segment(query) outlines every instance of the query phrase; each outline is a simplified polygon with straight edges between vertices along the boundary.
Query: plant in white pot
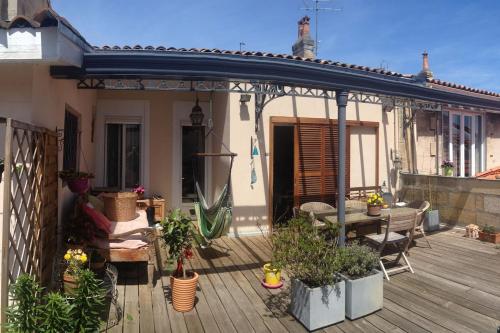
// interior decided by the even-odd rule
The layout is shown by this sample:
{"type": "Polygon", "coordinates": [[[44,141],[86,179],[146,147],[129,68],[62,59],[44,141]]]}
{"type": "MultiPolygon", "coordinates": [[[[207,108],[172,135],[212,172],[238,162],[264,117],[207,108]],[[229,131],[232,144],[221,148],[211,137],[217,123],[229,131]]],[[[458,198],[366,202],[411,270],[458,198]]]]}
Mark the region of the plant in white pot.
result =
{"type": "Polygon", "coordinates": [[[345,285],[339,274],[339,265],[336,255],[336,248],[334,242],[312,226],[306,218],[298,217],[290,220],[287,227],[283,227],[277,230],[273,236],[273,257],[277,264],[283,267],[292,280],[291,287],[291,296],[290,311],[309,331],[334,324],[345,319],[345,285]]]}
{"type": "Polygon", "coordinates": [[[191,311],[194,306],[197,284],[199,276],[196,272],[187,272],[185,266],[185,259],[189,259],[192,255],[192,248],[196,235],[196,230],[190,218],[185,214],[180,211],[180,209],[176,209],[169,214],[161,223],[162,231],[162,238],[168,250],[169,258],[175,260],[178,266],[170,278],[172,295],[172,303],[175,310],[181,312],[186,312],[191,311]]]}
{"type": "Polygon", "coordinates": [[[379,258],[377,253],[367,246],[361,245],[355,243],[343,248],[337,249],[337,256],[340,263],[340,269],[346,285],[346,317],[352,320],[372,313],[382,308],[383,304],[383,275],[381,271],[374,269],[378,266],[379,258]]]}

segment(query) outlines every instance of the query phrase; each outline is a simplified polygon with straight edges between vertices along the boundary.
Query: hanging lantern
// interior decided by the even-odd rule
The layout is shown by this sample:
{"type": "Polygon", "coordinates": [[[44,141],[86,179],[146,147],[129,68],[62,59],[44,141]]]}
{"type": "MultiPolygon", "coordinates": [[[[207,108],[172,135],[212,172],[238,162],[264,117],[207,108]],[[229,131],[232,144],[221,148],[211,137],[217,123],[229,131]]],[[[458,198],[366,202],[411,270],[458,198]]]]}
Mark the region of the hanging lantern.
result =
{"type": "Polygon", "coordinates": [[[195,106],[192,109],[192,111],[189,117],[190,117],[192,125],[193,126],[201,126],[203,122],[204,116],[202,109],[199,105],[199,101],[197,97],[195,106]]]}

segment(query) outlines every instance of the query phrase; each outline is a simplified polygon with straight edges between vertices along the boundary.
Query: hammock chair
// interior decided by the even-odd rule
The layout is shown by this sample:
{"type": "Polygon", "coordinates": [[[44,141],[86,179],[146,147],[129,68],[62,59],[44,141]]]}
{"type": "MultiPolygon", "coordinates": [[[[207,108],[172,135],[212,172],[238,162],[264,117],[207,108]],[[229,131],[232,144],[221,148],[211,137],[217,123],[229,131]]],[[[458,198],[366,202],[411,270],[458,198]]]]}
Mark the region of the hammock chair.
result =
{"type": "MultiPolygon", "coordinates": [[[[199,202],[195,202],[194,208],[198,223],[198,228],[201,235],[208,241],[219,238],[227,233],[231,224],[232,220],[231,188],[230,187],[231,174],[234,158],[237,154],[230,152],[228,153],[200,153],[194,154],[193,158],[200,157],[230,157],[230,166],[227,181],[218,197],[214,200],[213,204],[209,206],[201,190],[198,182],[195,176],[195,184],[199,202]]],[[[229,151],[226,146],[222,143],[225,148],[229,151]]],[[[208,135],[213,131],[209,131],[208,135]]]]}

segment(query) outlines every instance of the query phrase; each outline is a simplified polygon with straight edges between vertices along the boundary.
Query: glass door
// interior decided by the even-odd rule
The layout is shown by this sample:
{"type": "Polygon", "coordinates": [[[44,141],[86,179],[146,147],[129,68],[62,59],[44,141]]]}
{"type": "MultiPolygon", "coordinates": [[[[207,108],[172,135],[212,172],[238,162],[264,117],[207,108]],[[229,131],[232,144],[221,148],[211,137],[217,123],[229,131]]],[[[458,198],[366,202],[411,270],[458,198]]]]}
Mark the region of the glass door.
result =
{"type": "Polygon", "coordinates": [[[201,190],[205,193],[205,159],[193,157],[197,153],[201,153],[205,152],[205,126],[182,126],[182,206],[187,210],[192,209],[194,203],[198,198],[195,184],[197,181],[201,190]]]}
{"type": "Polygon", "coordinates": [[[442,118],[449,122],[443,125],[443,135],[445,142],[448,141],[448,149],[445,149],[445,153],[448,153],[449,159],[455,163],[454,175],[462,177],[472,177],[479,172],[483,171],[485,166],[484,161],[484,145],[483,116],[464,113],[455,113],[451,112],[448,116],[442,118]]]}

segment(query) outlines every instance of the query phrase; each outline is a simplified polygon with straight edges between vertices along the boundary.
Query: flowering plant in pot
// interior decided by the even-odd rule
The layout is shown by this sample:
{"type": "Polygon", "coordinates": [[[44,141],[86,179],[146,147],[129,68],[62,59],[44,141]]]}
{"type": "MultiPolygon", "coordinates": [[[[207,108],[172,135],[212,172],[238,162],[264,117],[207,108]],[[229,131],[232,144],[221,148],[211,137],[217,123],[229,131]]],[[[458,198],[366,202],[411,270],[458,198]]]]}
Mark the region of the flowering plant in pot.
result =
{"type": "Polygon", "coordinates": [[[87,260],[87,254],[80,249],[69,249],[64,256],[64,259],[67,265],[67,267],[63,274],[64,289],[65,293],[69,294],[73,294],[78,285],[77,283],[78,275],[83,268],[87,260]]]}
{"type": "Polygon", "coordinates": [[[443,175],[448,176],[453,176],[454,163],[452,161],[448,160],[444,160],[441,165],[441,167],[443,170],[443,175]]]}
{"type": "Polygon", "coordinates": [[[138,197],[138,199],[143,199],[145,191],[145,190],[144,186],[140,185],[138,185],[132,189],[132,192],[136,193],[138,197]]]}
{"type": "Polygon", "coordinates": [[[58,173],[60,178],[68,184],[68,188],[74,193],[78,194],[82,194],[87,192],[89,188],[89,179],[94,178],[94,175],[90,173],[82,172],[71,170],[63,170],[58,173]]]}
{"type": "Polygon", "coordinates": [[[500,243],[500,234],[494,226],[489,225],[485,224],[479,232],[479,240],[488,242],[495,243],[495,244],[500,243]]]}
{"type": "Polygon", "coordinates": [[[374,193],[369,196],[367,200],[367,214],[371,216],[377,216],[381,214],[381,209],[384,204],[384,200],[380,194],[378,193],[374,193]]]}
{"type": "Polygon", "coordinates": [[[375,251],[367,246],[354,243],[342,248],[338,248],[337,253],[341,272],[346,284],[346,317],[352,320],[369,314],[382,308],[383,302],[383,276],[381,271],[374,269],[378,266],[379,260],[379,256],[375,251]]]}
{"type": "Polygon", "coordinates": [[[333,241],[323,233],[312,226],[306,217],[299,216],[290,220],[286,226],[280,228],[273,234],[273,257],[276,263],[282,266],[291,279],[291,295],[290,312],[309,330],[314,330],[345,320],[345,284],[339,273],[340,267],[336,254],[336,248],[333,241]]]}
{"type": "Polygon", "coordinates": [[[199,276],[196,272],[186,271],[185,260],[191,258],[193,254],[192,249],[196,234],[196,229],[191,219],[178,208],[169,214],[161,223],[161,235],[165,245],[168,249],[169,258],[175,261],[177,266],[170,279],[172,292],[172,302],[175,310],[181,312],[189,312],[194,306],[197,284],[199,276]]]}

